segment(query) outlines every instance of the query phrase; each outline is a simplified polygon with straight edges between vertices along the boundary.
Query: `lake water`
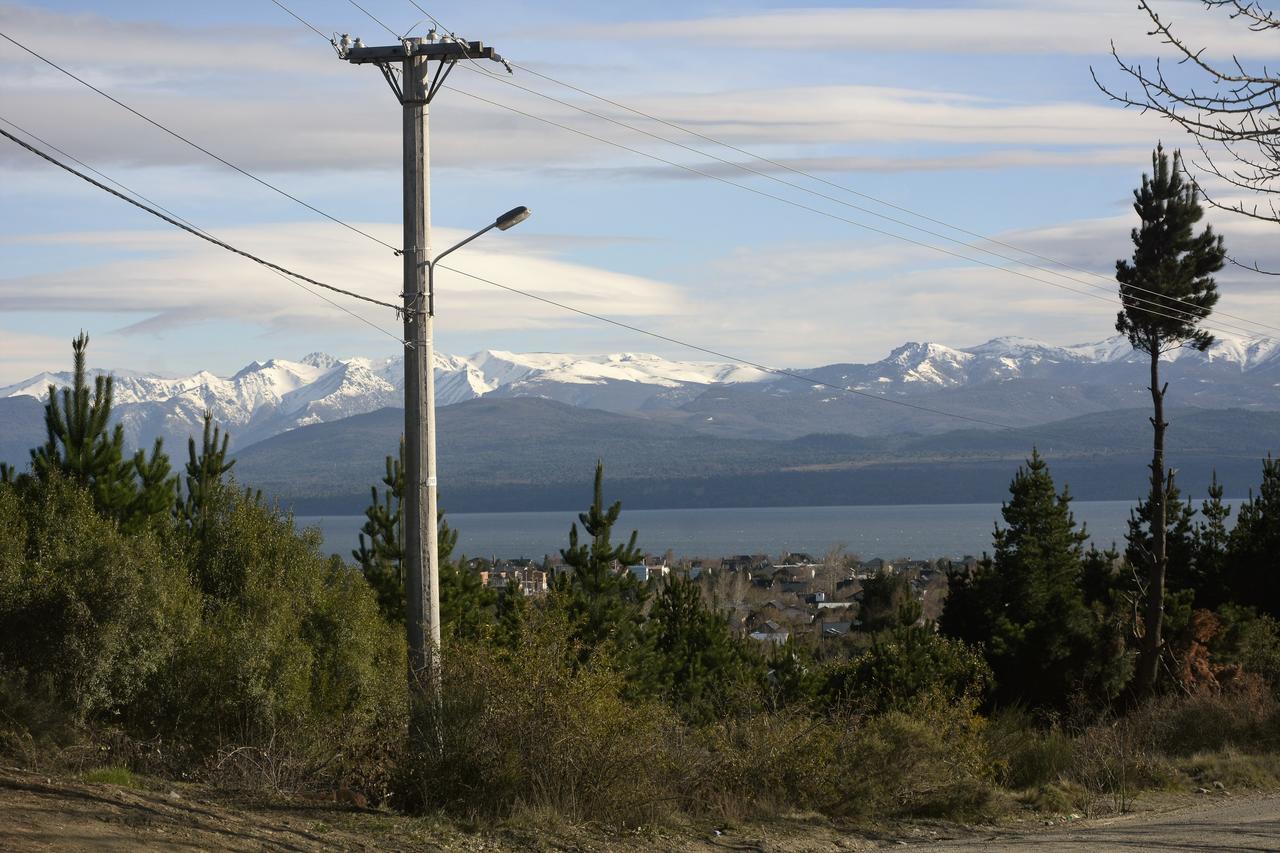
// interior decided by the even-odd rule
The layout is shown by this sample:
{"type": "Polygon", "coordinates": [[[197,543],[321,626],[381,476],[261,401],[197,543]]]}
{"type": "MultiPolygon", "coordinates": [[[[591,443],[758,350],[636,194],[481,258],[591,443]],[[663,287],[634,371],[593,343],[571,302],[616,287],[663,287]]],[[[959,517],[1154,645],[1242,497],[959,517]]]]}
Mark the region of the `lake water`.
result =
{"type": "MultiPolygon", "coordinates": [[[[639,531],[638,544],[648,553],[663,554],[669,549],[678,557],[711,557],[743,553],[805,552],[819,557],[838,546],[865,559],[961,557],[990,551],[993,525],[1001,513],[999,504],[693,509],[673,510],[623,510],[614,539],[625,539],[633,528],[639,531]]],[[[576,512],[561,512],[449,514],[448,523],[459,531],[456,555],[538,559],[567,545],[569,526],[576,518],[576,512]]],[[[1071,505],[1077,522],[1085,522],[1092,540],[1101,547],[1123,542],[1131,503],[1126,501],[1076,501],[1071,505]]],[[[349,558],[364,516],[299,517],[297,525],[319,527],[328,550],[349,558]]]]}

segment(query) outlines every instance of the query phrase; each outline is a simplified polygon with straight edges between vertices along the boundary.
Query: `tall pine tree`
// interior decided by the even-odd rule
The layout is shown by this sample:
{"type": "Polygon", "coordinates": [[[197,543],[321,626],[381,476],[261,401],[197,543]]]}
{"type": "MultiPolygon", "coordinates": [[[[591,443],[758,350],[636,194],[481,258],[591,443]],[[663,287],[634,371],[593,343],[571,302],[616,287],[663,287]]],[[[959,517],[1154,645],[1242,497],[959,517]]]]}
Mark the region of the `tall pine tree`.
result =
{"type": "Polygon", "coordinates": [[[1212,274],[1223,267],[1225,252],[1222,240],[1207,226],[1197,235],[1195,227],[1203,215],[1195,186],[1183,180],[1179,153],[1170,158],[1159,145],[1152,156],[1152,175],[1143,174],[1141,186],[1134,191],[1134,206],[1141,224],[1131,232],[1134,249],[1132,261],[1117,260],[1116,271],[1122,307],[1115,328],[1127,337],[1135,350],[1146,354],[1149,360],[1149,389],[1153,406],[1153,450],[1150,481],[1151,555],[1147,561],[1141,650],[1135,683],[1140,692],[1154,689],[1162,646],[1162,629],[1167,565],[1167,493],[1171,478],[1165,464],[1165,433],[1164,406],[1167,386],[1161,384],[1159,368],[1160,356],[1186,345],[1203,352],[1214,338],[1198,325],[1209,316],[1219,297],[1212,274]]]}
{"type": "Polygon", "coordinates": [[[984,560],[972,575],[962,570],[951,573],[948,596],[940,623],[942,633],[982,647],[996,679],[994,698],[1001,703],[1024,703],[1034,706],[1063,707],[1078,692],[1103,701],[1117,695],[1127,674],[1124,659],[1110,640],[1109,631],[1085,601],[1082,569],[1086,532],[1076,527],[1066,489],[1059,496],[1045,461],[1035,451],[1024,467],[1020,467],[1010,487],[1011,497],[1001,510],[1006,526],[994,531],[994,558],[984,560]]]}

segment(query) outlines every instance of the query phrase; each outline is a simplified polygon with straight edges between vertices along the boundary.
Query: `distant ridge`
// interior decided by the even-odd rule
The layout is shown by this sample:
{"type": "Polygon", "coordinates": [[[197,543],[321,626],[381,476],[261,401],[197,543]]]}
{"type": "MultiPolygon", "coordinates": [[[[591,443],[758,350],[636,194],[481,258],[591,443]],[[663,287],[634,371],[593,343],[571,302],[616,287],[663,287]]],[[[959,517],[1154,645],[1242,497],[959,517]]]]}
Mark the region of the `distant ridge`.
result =
{"type": "MultiPolygon", "coordinates": [[[[941,416],[886,406],[816,384],[822,382],[897,399],[907,399],[963,415],[1026,425],[1046,423],[1077,414],[1140,406],[1143,393],[1142,371],[1125,339],[1117,337],[1096,343],[1061,347],[1023,338],[999,337],[977,346],[959,349],[928,342],[907,342],[876,363],[835,363],[797,371],[815,380],[815,387],[735,364],[675,360],[639,353],[584,355],[487,351],[467,356],[436,355],[437,401],[443,406],[483,397],[542,397],[578,407],[640,415],[658,422],[681,424],[704,433],[749,438],[788,438],[815,432],[873,435],[952,430],[958,422],[941,416]]],[[[301,426],[332,422],[402,402],[402,367],[399,359],[339,358],[314,352],[297,361],[278,358],[252,362],[228,378],[205,371],[175,378],[115,370],[117,414],[131,443],[144,446],[158,436],[183,445],[208,409],[231,434],[236,447],[243,448],[301,426]]],[[[1223,337],[1205,353],[1175,351],[1167,373],[1179,403],[1207,408],[1280,409],[1280,343],[1223,337]]],[[[44,373],[0,389],[0,398],[44,398],[48,385],[66,386],[70,373],[44,373]]]]}

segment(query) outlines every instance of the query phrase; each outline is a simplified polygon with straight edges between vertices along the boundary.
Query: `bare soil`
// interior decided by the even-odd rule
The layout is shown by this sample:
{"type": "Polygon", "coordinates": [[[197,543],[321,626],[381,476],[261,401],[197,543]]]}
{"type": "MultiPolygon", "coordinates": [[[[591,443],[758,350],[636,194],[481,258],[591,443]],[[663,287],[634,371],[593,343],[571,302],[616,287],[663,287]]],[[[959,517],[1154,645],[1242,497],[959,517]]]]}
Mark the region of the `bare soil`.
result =
{"type": "Polygon", "coordinates": [[[595,851],[759,851],[763,853],[797,853],[886,849],[933,849],[957,851],[1172,850],[1280,851],[1280,794],[1188,798],[1171,795],[1140,806],[1140,811],[1119,817],[1061,823],[1031,817],[995,829],[919,823],[880,830],[842,828],[824,820],[800,818],[771,822],[768,826],[721,829],[691,826],[684,829],[624,834],[570,827],[476,830],[426,818],[412,818],[329,801],[246,799],[192,786],[142,780],[136,789],[0,768],[0,851],[338,850],[595,851]]]}

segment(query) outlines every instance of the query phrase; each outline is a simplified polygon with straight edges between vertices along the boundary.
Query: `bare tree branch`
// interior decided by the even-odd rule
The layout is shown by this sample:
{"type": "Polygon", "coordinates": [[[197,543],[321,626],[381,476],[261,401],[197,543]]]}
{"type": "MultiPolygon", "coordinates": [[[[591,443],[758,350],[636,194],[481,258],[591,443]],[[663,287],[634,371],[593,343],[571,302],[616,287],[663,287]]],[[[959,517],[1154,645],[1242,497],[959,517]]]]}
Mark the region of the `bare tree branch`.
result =
{"type": "MultiPolygon", "coordinates": [[[[1280,223],[1280,211],[1272,200],[1261,206],[1215,201],[1204,189],[1204,176],[1215,177],[1234,187],[1262,196],[1280,195],[1280,79],[1263,66],[1251,71],[1234,55],[1228,65],[1206,59],[1206,47],[1197,47],[1175,32],[1174,26],[1159,15],[1148,0],[1138,0],[1139,9],[1146,14],[1153,28],[1147,32],[1173,51],[1178,65],[1186,65],[1207,78],[1206,85],[1174,83],[1166,74],[1164,64],[1158,58],[1153,69],[1122,59],[1113,43],[1110,51],[1118,69],[1138,87],[1133,92],[1114,88],[1091,69],[1096,86],[1119,104],[1164,117],[1195,138],[1202,156],[1195,165],[1202,178],[1187,173],[1209,204],[1217,208],[1264,221],[1280,223]]],[[[1280,32],[1280,14],[1263,6],[1261,0],[1200,0],[1208,11],[1221,10],[1253,32],[1280,32]]]]}

